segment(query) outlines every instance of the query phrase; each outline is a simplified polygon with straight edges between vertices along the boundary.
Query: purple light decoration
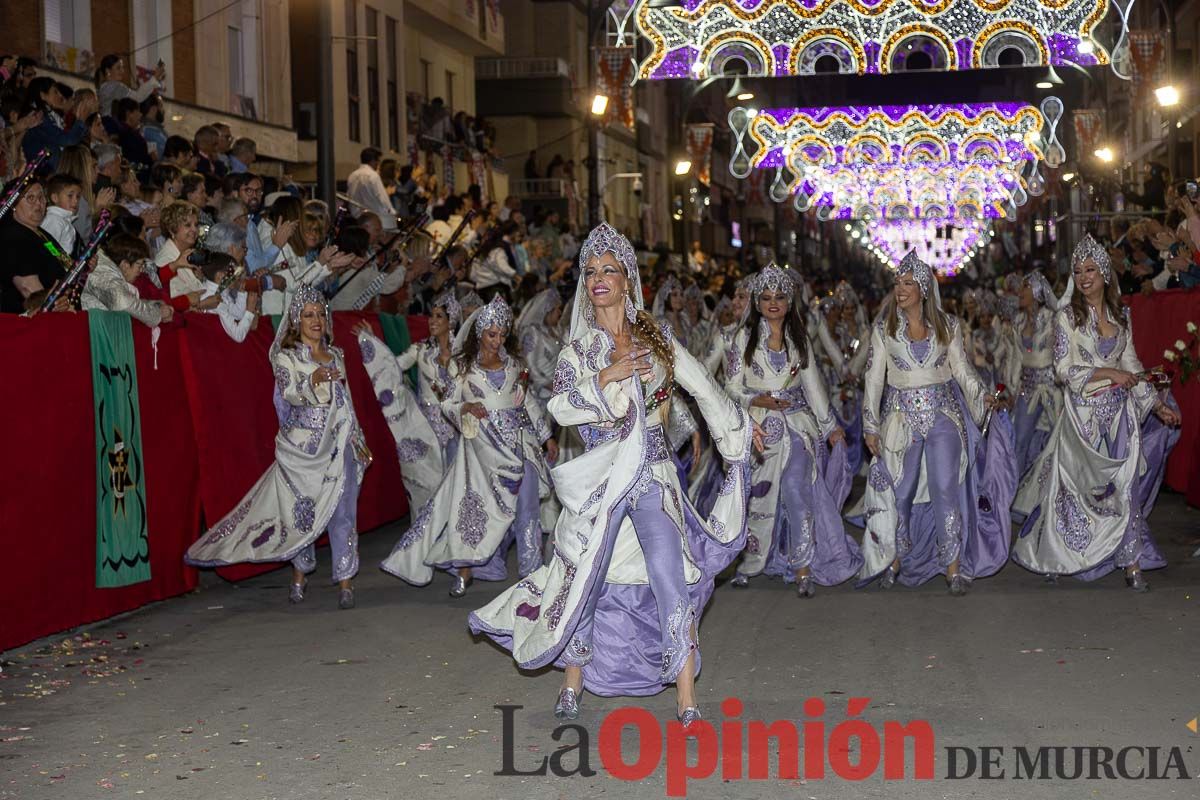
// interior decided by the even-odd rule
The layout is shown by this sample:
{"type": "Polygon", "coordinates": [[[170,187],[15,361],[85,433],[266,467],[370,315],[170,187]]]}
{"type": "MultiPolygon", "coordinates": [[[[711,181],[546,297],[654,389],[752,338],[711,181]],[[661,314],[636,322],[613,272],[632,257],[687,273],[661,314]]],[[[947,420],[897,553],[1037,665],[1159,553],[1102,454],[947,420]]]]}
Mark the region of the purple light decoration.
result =
{"type": "Polygon", "coordinates": [[[691,68],[699,56],[699,50],[691,46],[686,46],[670,52],[652,75],[653,79],[682,78],[689,78],[693,77],[691,68]]]}
{"type": "Polygon", "coordinates": [[[1048,36],[1048,46],[1050,51],[1052,65],[1064,65],[1073,63],[1085,66],[1094,66],[1099,62],[1094,54],[1082,54],[1078,52],[1078,47],[1081,41],[1079,37],[1058,33],[1048,36]]]}
{"type": "Polygon", "coordinates": [[[784,77],[788,75],[788,66],[791,49],[787,44],[777,44],[772,47],[772,52],[775,58],[776,69],[775,74],[778,77],[784,77]]]}

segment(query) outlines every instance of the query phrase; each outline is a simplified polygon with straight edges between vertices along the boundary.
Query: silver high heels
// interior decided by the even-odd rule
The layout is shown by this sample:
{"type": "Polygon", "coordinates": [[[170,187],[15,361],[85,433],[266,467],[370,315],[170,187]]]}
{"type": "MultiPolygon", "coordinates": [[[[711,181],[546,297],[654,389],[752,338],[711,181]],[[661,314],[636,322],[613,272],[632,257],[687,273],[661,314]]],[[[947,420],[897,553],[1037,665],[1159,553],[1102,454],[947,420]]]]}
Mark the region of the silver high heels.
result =
{"type": "Polygon", "coordinates": [[[880,578],[879,584],[879,588],[884,590],[891,589],[895,584],[900,570],[893,564],[890,564],[880,578]]]}
{"type": "Polygon", "coordinates": [[[969,585],[968,581],[959,573],[955,573],[948,581],[948,591],[951,596],[964,596],[967,592],[969,585]]]}
{"type": "Polygon", "coordinates": [[[305,595],[305,590],[307,581],[306,579],[300,583],[292,583],[290,587],[289,596],[289,603],[296,604],[303,602],[305,595]]]}
{"type": "Polygon", "coordinates": [[[355,605],[354,589],[350,588],[341,589],[339,593],[338,608],[342,610],[354,609],[355,605]]]}
{"type": "Polygon", "coordinates": [[[702,719],[701,713],[699,707],[687,707],[681,712],[677,712],[677,719],[681,724],[685,728],[696,721],[702,719]]]}
{"type": "Polygon", "coordinates": [[[1125,579],[1127,586],[1137,593],[1144,593],[1150,591],[1150,586],[1142,571],[1140,569],[1126,573],[1125,579]]]}
{"type": "Polygon", "coordinates": [[[467,589],[473,581],[473,578],[456,575],[449,591],[450,596],[456,598],[462,597],[467,593],[467,589]]]}
{"type": "Polygon", "coordinates": [[[565,720],[572,721],[578,718],[580,711],[580,696],[575,690],[569,687],[563,687],[560,692],[554,710],[554,714],[555,718],[561,721],[565,720]]]}
{"type": "Polygon", "coordinates": [[[812,598],[815,594],[815,590],[813,580],[811,574],[797,577],[797,596],[800,598],[812,598]]]}
{"type": "Polygon", "coordinates": [[[742,573],[737,572],[731,581],[731,585],[736,588],[746,588],[749,584],[749,577],[742,573]]]}

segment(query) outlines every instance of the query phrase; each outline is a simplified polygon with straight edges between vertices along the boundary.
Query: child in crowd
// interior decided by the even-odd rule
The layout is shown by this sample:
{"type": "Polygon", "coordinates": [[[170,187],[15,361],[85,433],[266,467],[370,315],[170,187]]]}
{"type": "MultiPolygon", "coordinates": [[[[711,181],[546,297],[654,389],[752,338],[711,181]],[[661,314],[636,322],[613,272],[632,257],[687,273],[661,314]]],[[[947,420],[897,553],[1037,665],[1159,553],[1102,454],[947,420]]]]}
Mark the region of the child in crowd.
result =
{"type": "Polygon", "coordinates": [[[143,274],[144,264],[150,256],[148,245],[139,238],[128,233],[121,232],[110,236],[100,248],[94,269],[90,272],[81,295],[82,310],[97,309],[115,311],[124,311],[148,326],[153,327],[172,320],[174,311],[169,305],[157,300],[142,299],[133,284],[143,274]]]}
{"type": "Polygon", "coordinates": [[[82,192],[82,183],[76,178],[59,172],[50,178],[46,186],[46,193],[49,199],[45,217],[39,227],[55,240],[62,252],[70,255],[74,255],[77,235],[74,223],[77,216],[82,192]]]}
{"type": "Polygon", "coordinates": [[[223,253],[209,252],[205,263],[201,268],[204,278],[202,300],[220,294],[220,304],[207,312],[217,314],[227,334],[236,342],[243,342],[249,331],[257,329],[260,294],[239,291],[238,287],[241,269],[236,264],[233,258],[223,253]],[[228,287],[224,286],[227,280],[232,283],[228,287]]]}

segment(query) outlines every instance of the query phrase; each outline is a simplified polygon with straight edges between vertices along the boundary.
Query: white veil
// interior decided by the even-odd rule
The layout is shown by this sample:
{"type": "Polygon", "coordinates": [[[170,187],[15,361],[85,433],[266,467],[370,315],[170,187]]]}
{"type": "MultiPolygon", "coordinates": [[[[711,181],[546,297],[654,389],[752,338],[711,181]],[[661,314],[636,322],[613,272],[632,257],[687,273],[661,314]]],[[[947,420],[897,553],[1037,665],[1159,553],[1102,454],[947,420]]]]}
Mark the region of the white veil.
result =
{"type": "Polygon", "coordinates": [[[528,325],[543,325],[546,315],[557,305],[561,305],[561,301],[556,288],[548,288],[541,291],[532,298],[526,304],[516,322],[516,329],[519,333],[528,325]]]}
{"type": "Polygon", "coordinates": [[[676,288],[682,292],[683,288],[681,283],[674,275],[670,275],[660,286],[655,295],[652,306],[652,315],[657,319],[663,318],[667,310],[666,305],[670,295],[676,288]]]}
{"type": "Polygon", "coordinates": [[[569,340],[580,339],[594,323],[592,304],[585,287],[585,271],[589,260],[610,252],[625,270],[633,306],[638,311],[644,310],[641,281],[635,252],[628,239],[607,223],[602,223],[588,235],[579,252],[579,274],[576,291],[572,303],[571,323],[569,340]]]}

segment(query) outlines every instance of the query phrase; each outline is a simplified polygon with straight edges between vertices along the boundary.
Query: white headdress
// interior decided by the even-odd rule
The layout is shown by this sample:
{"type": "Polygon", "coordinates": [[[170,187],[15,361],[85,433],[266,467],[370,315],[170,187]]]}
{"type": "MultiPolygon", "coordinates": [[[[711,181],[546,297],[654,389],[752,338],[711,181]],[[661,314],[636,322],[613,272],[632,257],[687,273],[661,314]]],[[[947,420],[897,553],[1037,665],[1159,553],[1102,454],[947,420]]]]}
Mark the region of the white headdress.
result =
{"type": "Polygon", "coordinates": [[[1050,285],[1042,273],[1034,270],[1025,276],[1022,283],[1029,286],[1032,291],[1035,302],[1040,305],[1053,307],[1056,302],[1056,298],[1050,285]]]}
{"type": "Polygon", "coordinates": [[[473,329],[477,338],[482,335],[483,331],[490,327],[500,328],[507,333],[511,328],[513,320],[512,312],[501,294],[497,293],[489,303],[477,309],[462,325],[455,337],[454,344],[454,350],[459,353],[462,349],[473,329]]]}
{"type": "Polygon", "coordinates": [[[458,328],[462,321],[462,304],[458,301],[452,289],[444,292],[433,300],[433,307],[439,307],[443,308],[449,319],[450,331],[452,335],[458,328]]]}
{"type": "Polygon", "coordinates": [[[585,273],[589,261],[610,252],[625,270],[633,312],[644,308],[640,275],[634,250],[628,239],[606,223],[602,223],[588,235],[580,250],[577,288],[572,302],[571,325],[569,333],[569,340],[581,338],[594,322],[592,303],[585,286],[585,273]]]}
{"type": "Polygon", "coordinates": [[[330,307],[327,299],[323,293],[312,285],[304,284],[292,295],[285,314],[281,317],[274,341],[270,349],[270,355],[273,359],[282,347],[282,343],[287,334],[298,328],[302,312],[306,305],[313,304],[320,306],[325,319],[325,327],[324,338],[327,345],[331,344],[333,340],[333,331],[330,307]]]}
{"type": "Polygon", "coordinates": [[[652,307],[652,314],[657,319],[665,315],[668,308],[667,304],[672,293],[677,290],[682,292],[682,284],[674,275],[670,275],[660,286],[655,295],[652,307]]]}
{"type": "Polygon", "coordinates": [[[1105,284],[1110,284],[1112,275],[1111,260],[1105,248],[1089,234],[1085,234],[1083,238],[1078,244],[1073,252],[1071,262],[1072,272],[1083,263],[1089,260],[1094,261],[1101,273],[1105,284]]]}
{"type": "Polygon", "coordinates": [[[519,332],[529,325],[542,325],[547,315],[553,308],[562,304],[557,289],[553,288],[548,288],[541,291],[532,298],[526,304],[517,319],[516,327],[519,332]]]}
{"type": "Polygon", "coordinates": [[[900,263],[896,271],[897,276],[911,274],[913,278],[918,284],[923,298],[927,297],[936,284],[931,267],[920,259],[915,250],[911,250],[900,263]]]}
{"type": "Polygon", "coordinates": [[[755,302],[764,291],[781,292],[790,299],[794,296],[797,284],[796,278],[790,271],[779,267],[775,263],[771,263],[753,277],[750,289],[755,302]]]}

